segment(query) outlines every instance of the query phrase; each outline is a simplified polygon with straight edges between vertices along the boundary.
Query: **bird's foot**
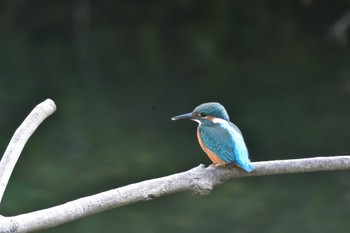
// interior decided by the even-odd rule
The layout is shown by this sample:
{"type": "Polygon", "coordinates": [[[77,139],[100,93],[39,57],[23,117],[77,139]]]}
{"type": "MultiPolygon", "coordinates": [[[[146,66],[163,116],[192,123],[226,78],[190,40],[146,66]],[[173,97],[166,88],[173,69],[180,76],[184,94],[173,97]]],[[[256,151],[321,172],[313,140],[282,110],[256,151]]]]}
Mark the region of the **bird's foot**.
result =
{"type": "Polygon", "coordinates": [[[226,163],[224,164],[219,164],[217,165],[223,168],[234,169],[240,168],[237,164],[231,163],[226,163]]]}
{"type": "Polygon", "coordinates": [[[210,167],[219,168],[223,168],[231,165],[232,164],[224,163],[226,164],[213,163],[208,166],[210,167]]]}

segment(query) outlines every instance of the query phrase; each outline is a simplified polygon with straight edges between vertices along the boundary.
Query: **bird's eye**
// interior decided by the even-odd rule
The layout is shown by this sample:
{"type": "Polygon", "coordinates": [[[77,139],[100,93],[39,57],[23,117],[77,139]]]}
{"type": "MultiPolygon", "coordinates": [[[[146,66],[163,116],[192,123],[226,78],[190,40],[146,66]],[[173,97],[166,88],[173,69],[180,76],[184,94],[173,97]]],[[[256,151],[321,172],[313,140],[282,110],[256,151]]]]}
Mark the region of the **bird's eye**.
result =
{"type": "Polygon", "coordinates": [[[199,117],[205,117],[207,115],[204,113],[199,113],[199,115],[198,113],[199,117]]]}

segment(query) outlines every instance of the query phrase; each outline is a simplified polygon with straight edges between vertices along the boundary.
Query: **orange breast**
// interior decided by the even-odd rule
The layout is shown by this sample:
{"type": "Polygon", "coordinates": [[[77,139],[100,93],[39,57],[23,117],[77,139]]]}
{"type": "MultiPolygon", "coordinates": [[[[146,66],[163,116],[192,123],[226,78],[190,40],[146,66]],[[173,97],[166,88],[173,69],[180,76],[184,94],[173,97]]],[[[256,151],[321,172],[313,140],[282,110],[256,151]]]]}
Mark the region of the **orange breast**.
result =
{"type": "Polygon", "coordinates": [[[221,164],[219,165],[227,164],[227,162],[223,161],[220,157],[213,152],[205,145],[203,141],[199,130],[198,129],[197,134],[198,140],[201,147],[208,156],[213,163],[216,164],[221,164]]]}

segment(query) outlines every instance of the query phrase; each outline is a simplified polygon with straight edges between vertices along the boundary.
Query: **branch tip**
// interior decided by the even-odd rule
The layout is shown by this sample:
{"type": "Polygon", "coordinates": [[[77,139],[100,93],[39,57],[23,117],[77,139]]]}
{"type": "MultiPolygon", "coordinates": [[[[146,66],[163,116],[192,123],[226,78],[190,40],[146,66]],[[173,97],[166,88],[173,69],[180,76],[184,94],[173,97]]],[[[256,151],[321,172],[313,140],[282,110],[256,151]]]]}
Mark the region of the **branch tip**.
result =
{"type": "Polygon", "coordinates": [[[47,99],[41,103],[36,106],[28,115],[23,122],[15,132],[0,162],[0,203],[13,170],[26,143],[37,128],[47,117],[54,113],[56,109],[56,105],[51,99],[47,99]]]}

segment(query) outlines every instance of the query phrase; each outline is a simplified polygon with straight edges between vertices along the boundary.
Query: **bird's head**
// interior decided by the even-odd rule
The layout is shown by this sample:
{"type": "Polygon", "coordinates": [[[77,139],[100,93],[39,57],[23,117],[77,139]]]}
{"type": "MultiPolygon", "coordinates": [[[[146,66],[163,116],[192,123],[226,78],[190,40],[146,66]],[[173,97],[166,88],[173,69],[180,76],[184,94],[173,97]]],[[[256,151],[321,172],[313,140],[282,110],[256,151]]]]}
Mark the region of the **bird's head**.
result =
{"type": "Polygon", "coordinates": [[[176,120],[187,119],[201,122],[204,120],[211,120],[211,118],[219,118],[224,120],[229,121],[229,117],[225,108],[220,103],[214,102],[210,102],[208,103],[204,103],[198,106],[190,113],[188,113],[172,117],[172,120],[176,120]]]}

